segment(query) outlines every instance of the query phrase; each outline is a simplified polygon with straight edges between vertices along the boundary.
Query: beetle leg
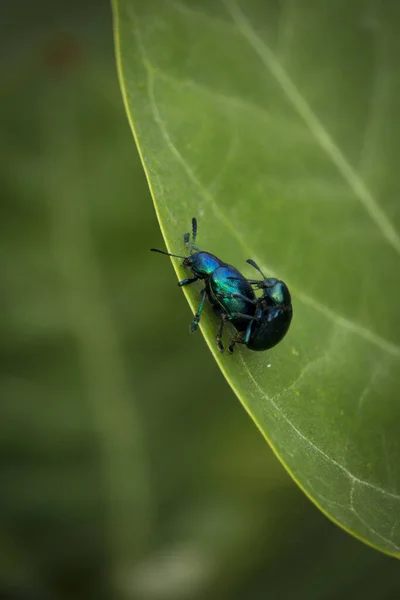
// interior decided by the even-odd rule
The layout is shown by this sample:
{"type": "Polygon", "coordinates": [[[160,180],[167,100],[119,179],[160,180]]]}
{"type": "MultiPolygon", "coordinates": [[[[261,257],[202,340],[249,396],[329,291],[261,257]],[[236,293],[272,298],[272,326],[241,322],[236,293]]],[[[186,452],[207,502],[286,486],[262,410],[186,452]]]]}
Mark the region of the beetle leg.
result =
{"type": "Polygon", "coordinates": [[[232,313],[228,316],[230,320],[238,318],[246,320],[248,320],[251,322],[260,320],[260,317],[254,316],[250,316],[243,313],[238,312],[236,313],[232,313]]]}
{"type": "Polygon", "coordinates": [[[232,354],[233,354],[234,350],[234,347],[236,343],[243,343],[240,335],[235,335],[237,336],[234,336],[228,348],[229,353],[232,354]]]}
{"type": "Polygon", "coordinates": [[[205,288],[202,292],[202,298],[199,307],[193,320],[190,326],[190,331],[193,332],[197,329],[200,319],[201,313],[204,307],[205,301],[207,295],[207,291],[205,288]]]}
{"type": "Polygon", "coordinates": [[[182,287],[183,286],[188,285],[197,281],[198,279],[198,277],[193,277],[195,278],[188,278],[183,280],[179,282],[178,281],[178,286],[182,287]]]}
{"type": "Polygon", "coordinates": [[[234,353],[234,347],[236,343],[236,339],[234,338],[231,342],[231,343],[228,348],[229,353],[232,354],[234,353]]]}
{"type": "Polygon", "coordinates": [[[247,297],[239,293],[219,293],[218,292],[217,297],[224,298],[228,298],[232,299],[233,298],[237,298],[242,299],[242,300],[252,304],[257,304],[258,300],[256,299],[254,300],[247,297]]]}
{"type": "Polygon", "coordinates": [[[243,342],[246,344],[247,344],[249,340],[251,335],[251,331],[253,323],[253,321],[249,321],[245,334],[243,338],[243,342]]]}
{"type": "Polygon", "coordinates": [[[218,348],[221,353],[224,352],[224,347],[222,343],[222,336],[223,328],[227,318],[225,314],[221,315],[221,319],[219,327],[216,338],[218,348]]]}
{"type": "Polygon", "coordinates": [[[251,334],[253,322],[256,320],[260,320],[262,316],[262,311],[263,313],[261,306],[258,306],[258,307],[254,316],[254,320],[249,321],[245,334],[243,338],[243,343],[247,344],[249,342],[251,334]]]}

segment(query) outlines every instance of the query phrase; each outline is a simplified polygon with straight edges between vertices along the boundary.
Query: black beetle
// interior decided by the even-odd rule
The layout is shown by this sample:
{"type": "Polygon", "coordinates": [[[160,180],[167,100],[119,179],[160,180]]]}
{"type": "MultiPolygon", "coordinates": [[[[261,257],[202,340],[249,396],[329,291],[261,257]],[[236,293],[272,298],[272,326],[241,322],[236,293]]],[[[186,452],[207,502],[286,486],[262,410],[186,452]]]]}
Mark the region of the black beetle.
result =
{"type": "Polygon", "coordinates": [[[262,296],[257,299],[256,311],[252,320],[249,324],[245,332],[239,332],[232,341],[228,351],[232,352],[236,343],[244,343],[250,350],[257,351],[263,351],[271,348],[278,344],[285,336],[290,326],[293,314],[293,310],[290,293],[286,284],[282,281],[275,278],[267,278],[258,266],[251,258],[246,261],[257,269],[262,276],[262,280],[247,279],[249,283],[259,289],[263,290],[262,296]]]}

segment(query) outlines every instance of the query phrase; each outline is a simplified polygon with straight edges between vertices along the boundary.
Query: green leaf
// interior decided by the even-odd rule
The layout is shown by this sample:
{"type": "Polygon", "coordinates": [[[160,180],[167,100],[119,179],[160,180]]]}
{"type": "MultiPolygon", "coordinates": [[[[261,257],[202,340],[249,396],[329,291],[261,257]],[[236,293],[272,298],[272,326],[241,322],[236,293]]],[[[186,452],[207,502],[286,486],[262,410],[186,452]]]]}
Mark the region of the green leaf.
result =
{"type": "MultiPolygon", "coordinates": [[[[400,228],[398,165],[400,131],[398,109],[399,4],[358,1],[276,0],[169,2],[162,0],[116,0],[114,4],[117,52],[124,98],[132,128],[140,151],[168,250],[182,253],[182,233],[189,230],[192,215],[199,220],[198,244],[250,275],[254,275],[244,260],[254,258],[268,275],[277,275],[288,283],[293,295],[294,317],[290,332],[281,344],[269,352],[255,353],[241,347],[234,356],[217,354],[215,335],[218,322],[209,310],[202,322],[202,331],[227,380],[284,465],[309,497],[333,520],[359,538],[387,553],[400,556],[400,405],[396,391],[400,386],[399,264],[400,228]]],[[[184,290],[194,311],[199,301],[198,289],[184,290]]],[[[154,273],[167,268],[163,258],[154,256],[154,273]]],[[[180,278],[186,275],[176,260],[173,264],[180,278]]],[[[192,372],[201,386],[201,373],[192,372]]]]}

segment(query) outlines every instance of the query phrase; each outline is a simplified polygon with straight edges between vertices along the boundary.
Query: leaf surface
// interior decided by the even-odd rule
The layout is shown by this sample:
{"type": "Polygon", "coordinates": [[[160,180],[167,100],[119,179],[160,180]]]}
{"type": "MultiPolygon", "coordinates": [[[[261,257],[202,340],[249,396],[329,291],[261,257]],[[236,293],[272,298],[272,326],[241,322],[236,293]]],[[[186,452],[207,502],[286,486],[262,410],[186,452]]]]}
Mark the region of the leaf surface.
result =
{"type": "MultiPolygon", "coordinates": [[[[200,325],[210,348],[232,388],[295,480],[328,516],[356,536],[389,554],[400,554],[400,411],[397,391],[400,386],[400,327],[398,318],[400,233],[399,188],[397,172],[400,132],[397,101],[400,84],[398,71],[400,7],[387,3],[380,8],[372,2],[278,1],[166,2],[162,0],[114,0],[117,53],[125,104],[147,175],[168,250],[183,253],[182,234],[189,229],[192,215],[199,220],[198,245],[237,267],[249,277],[255,275],[244,260],[252,257],[268,275],[285,279],[293,295],[294,319],[286,339],[270,352],[256,353],[240,347],[234,356],[219,355],[214,341],[218,322],[208,309],[200,325]]],[[[193,311],[199,303],[199,288],[184,289],[193,311]]],[[[177,260],[173,263],[180,278],[187,276],[177,260]]],[[[160,258],[154,259],[154,270],[167,268],[160,258]]]]}

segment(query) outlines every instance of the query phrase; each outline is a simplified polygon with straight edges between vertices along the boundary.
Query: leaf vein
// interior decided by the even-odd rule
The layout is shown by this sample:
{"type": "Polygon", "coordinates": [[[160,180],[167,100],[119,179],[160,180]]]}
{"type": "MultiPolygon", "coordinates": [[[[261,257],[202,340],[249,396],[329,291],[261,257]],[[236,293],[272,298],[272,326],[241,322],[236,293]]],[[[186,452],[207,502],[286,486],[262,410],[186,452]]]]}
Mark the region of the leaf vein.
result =
{"type": "Polygon", "coordinates": [[[221,0],[227,9],[238,29],[259,56],[267,69],[281,87],[294,109],[307,125],[319,145],[330,158],[349,185],[381,232],[386,241],[400,254],[400,237],[387,216],[361,178],[352,167],[345,156],[330,135],[286,71],[282,66],[271,49],[258,35],[234,0],[221,0]]]}
{"type": "Polygon", "coordinates": [[[384,496],[400,501],[400,495],[394,492],[389,491],[377,485],[362,479],[353,474],[349,469],[330,456],[296,427],[275,400],[280,394],[274,398],[267,396],[252,374],[243,358],[241,354],[240,356],[244,367],[249,377],[257,388],[262,397],[264,397],[274,408],[296,434],[301,439],[305,442],[327,461],[335,466],[339,469],[349,478],[351,482],[370,489],[383,495],[384,496]]]}

